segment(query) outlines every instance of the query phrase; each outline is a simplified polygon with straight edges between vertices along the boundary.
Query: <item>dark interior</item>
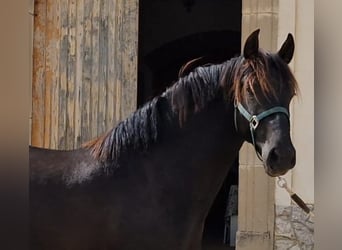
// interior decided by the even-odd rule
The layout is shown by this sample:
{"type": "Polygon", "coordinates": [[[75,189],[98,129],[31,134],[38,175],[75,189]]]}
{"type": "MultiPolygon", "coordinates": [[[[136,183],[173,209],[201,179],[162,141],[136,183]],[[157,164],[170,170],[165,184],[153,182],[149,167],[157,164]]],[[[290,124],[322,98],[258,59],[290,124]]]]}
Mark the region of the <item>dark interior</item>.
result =
{"type": "Polygon", "coordinates": [[[224,231],[225,226],[228,222],[225,216],[226,214],[227,204],[229,191],[232,185],[238,185],[238,159],[236,159],[227,176],[226,179],[217,195],[208,215],[206,220],[203,235],[203,250],[221,250],[219,249],[232,250],[236,248],[227,248],[230,245],[229,234],[227,231],[227,238],[224,237],[225,229],[224,231]]]}
{"type": "MultiPolygon", "coordinates": [[[[139,0],[139,41],[138,70],[138,107],[162,92],[176,81],[181,67],[190,60],[201,57],[205,57],[208,63],[220,63],[240,53],[241,45],[241,0],[139,0]]],[[[223,244],[225,217],[226,208],[229,190],[232,184],[238,185],[238,159],[227,177],[211,209],[206,221],[203,238],[203,250],[234,249],[223,244]]]]}

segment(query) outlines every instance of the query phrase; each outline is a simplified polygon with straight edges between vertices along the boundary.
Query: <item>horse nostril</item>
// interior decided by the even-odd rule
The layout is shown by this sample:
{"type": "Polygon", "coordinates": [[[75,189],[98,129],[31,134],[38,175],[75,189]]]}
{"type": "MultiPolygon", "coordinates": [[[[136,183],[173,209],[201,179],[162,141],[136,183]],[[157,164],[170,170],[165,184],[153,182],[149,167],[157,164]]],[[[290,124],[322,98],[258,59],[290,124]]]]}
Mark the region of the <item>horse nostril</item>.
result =
{"type": "MultiPolygon", "coordinates": [[[[270,151],[269,155],[269,159],[271,163],[275,163],[278,162],[279,158],[279,156],[275,148],[274,148],[270,151]]],[[[273,168],[273,164],[271,164],[270,167],[273,168]]]]}
{"type": "Polygon", "coordinates": [[[295,166],[296,162],[296,156],[295,152],[290,150],[286,151],[282,151],[278,148],[276,147],[270,150],[269,157],[270,168],[274,170],[274,169],[279,167],[286,168],[292,168],[295,166]]]}

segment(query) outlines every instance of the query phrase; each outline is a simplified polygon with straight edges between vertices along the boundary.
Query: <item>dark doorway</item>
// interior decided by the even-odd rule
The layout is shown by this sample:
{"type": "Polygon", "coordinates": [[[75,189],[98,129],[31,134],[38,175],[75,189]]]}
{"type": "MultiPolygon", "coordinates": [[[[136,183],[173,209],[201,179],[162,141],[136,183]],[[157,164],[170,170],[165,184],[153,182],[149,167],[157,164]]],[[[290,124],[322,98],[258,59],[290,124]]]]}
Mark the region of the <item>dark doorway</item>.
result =
{"type": "Polygon", "coordinates": [[[190,60],[196,58],[203,56],[209,56],[218,60],[226,60],[235,55],[240,53],[241,33],[241,0],[139,0],[139,52],[138,59],[139,63],[138,68],[138,106],[165,90],[165,88],[177,80],[178,72],[181,66],[190,60]]]}
{"type": "MultiPolygon", "coordinates": [[[[179,71],[182,65],[193,59],[204,56],[214,59],[210,62],[218,63],[228,59],[240,53],[241,35],[241,0],[139,0],[139,34],[138,77],[138,107],[163,91],[177,80],[179,71]]],[[[224,218],[230,184],[237,183],[238,171],[231,171],[221,189],[212,207],[207,219],[203,237],[204,250],[210,250],[221,249],[213,246],[224,247],[223,249],[229,249],[227,245],[223,246],[224,218]]]]}
{"type": "Polygon", "coordinates": [[[232,208],[234,210],[233,214],[237,216],[237,196],[230,197],[230,195],[234,189],[237,189],[238,183],[238,157],[231,168],[218,194],[217,195],[213,204],[206,219],[203,235],[203,250],[231,250],[236,249],[233,247],[229,248],[229,246],[234,246],[236,242],[232,242],[231,231],[235,232],[236,227],[232,226],[231,215],[232,208]],[[228,203],[228,199],[235,199],[234,201],[230,200],[228,203]]]}
{"type": "Polygon", "coordinates": [[[224,30],[222,31],[209,31],[188,35],[166,43],[145,55],[140,58],[139,71],[138,98],[138,105],[140,105],[156,95],[160,94],[178,78],[178,73],[182,65],[195,58],[204,57],[208,59],[208,63],[220,63],[230,58],[239,53],[240,45],[240,34],[237,32],[224,30]]]}

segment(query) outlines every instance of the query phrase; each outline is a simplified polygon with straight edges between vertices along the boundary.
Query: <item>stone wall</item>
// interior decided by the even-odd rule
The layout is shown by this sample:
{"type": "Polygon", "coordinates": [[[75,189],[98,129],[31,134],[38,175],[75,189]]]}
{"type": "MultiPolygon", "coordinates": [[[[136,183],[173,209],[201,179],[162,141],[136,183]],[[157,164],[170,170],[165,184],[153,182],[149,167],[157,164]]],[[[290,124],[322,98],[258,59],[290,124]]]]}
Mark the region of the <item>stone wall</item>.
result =
{"type": "MultiPolygon", "coordinates": [[[[276,206],[275,231],[275,242],[274,249],[279,250],[289,249],[290,250],[310,250],[314,249],[314,223],[313,219],[309,216],[300,208],[296,205],[286,206],[280,206],[276,206]]],[[[310,209],[312,210],[314,206],[310,205],[310,209]]]]}

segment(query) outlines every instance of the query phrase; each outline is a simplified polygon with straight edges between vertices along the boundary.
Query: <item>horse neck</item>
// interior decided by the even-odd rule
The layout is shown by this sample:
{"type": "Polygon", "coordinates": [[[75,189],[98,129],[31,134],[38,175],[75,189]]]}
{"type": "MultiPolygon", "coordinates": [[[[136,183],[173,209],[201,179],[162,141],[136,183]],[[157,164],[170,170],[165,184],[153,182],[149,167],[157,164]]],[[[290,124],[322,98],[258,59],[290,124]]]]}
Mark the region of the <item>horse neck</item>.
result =
{"type": "Polygon", "coordinates": [[[164,134],[174,134],[170,140],[179,137],[181,142],[179,148],[187,147],[193,151],[196,149],[208,157],[215,159],[219,159],[223,156],[222,161],[227,161],[231,156],[234,160],[238,151],[242,144],[243,140],[236,132],[234,124],[234,107],[232,99],[230,102],[225,93],[232,86],[232,79],[236,69],[236,65],[240,58],[235,58],[223,64],[198,68],[192,75],[187,76],[197,83],[186,83],[187,78],[185,78],[185,85],[178,86],[174,89],[172,95],[166,95],[170,106],[177,112],[176,117],[178,116],[180,128],[170,128],[170,131],[164,131],[164,134]],[[198,88],[202,94],[195,93],[198,88]],[[224,153],[229,153],[229,157],[225,157],[224,153]],[[222,86],[221,80],[227,82],[222,86]],[[190,95],[190,100],[187,99],[190,95]]]}
{"type": "Polygon", "coordinates": [[[224,181],[229,169],[237,157],[238,151],[242,144],[242,140],[236,134],[233,122],[233,105],[227,109],[222,100],[212,103],[207,107],[192,117],[180,129],[165,129],[163,132],[163,142],[158,145],[155,150],[152,157],[152,162],[158,162],[155,171],[158,177],[157,180],[165,189],[178,190],[173,197],[169,197],[170,200],[174,199],[176,204],[188,204],[189,207],[183,208],[205,217],[212,203],[224,181]],[[176,201],[183,198],[185,199],[184,203],[176,201]],[[184,193],[180,198],[179,193],[184,193]],[[163,173],[168,173],[165,177],[163,173]]]}

